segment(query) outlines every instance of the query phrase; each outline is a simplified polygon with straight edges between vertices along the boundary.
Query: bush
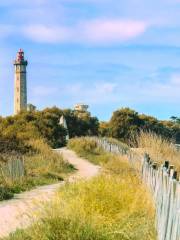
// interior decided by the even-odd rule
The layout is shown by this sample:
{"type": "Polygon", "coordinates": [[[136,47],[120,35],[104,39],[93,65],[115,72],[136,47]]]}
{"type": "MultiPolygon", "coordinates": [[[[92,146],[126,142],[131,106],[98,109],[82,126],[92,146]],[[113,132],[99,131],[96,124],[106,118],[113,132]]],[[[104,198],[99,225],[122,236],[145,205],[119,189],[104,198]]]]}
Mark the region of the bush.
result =
{"type": "Polygon", "coordinates": [[[24,154],[30,152],[28,151],[32,151],[32,149],[28,144],[21,140],[16,137],[18,136],[4,136],[0,135],[0,153],[3,154],[24,154]]]}
{"type": "Polygon", "coordinates": [[[11,199],[13,196],[14,195],[11,189],[7,187],[3,186],[0,186],[0,201],[5,200],[11,199]]]}
{"type": "MultiPolygon", "coordinates": [[[[26,112],[27,111],[22,112],[17,115],[4,118],[0,118],[0,130],[1,134],[0,141],[1,143],[1,138],[8,142],[9,142],[9,148],[7,143],[5,150],[10,149],[16,149],[20,151],[24,151],[26,143],[29,139],[37,139],[42,138],[53,148],[63,147],[66,143],[66,139],[67,131],[59,123],[60,118],[63,114],[67,120],[68,130],[70,137],[91,135],[97,135],[98,131],[99,123],[97,118],[93,117],[88,113],[84,113],[83,116],[79,116],[77,112],[73,110],[62,110],[58,108],[54,107],[52,108],[47,108],[42,111],[26,112]]],[[[0,153],[3,145],[0,144],[0,153]]]]}
{"type": "Polygon", "coordinates": [[[99,132],[100,136],[105,137],[111,137],[116,138],[121,141],[128,143],[128,145],[135,146],[137,147],[137,143],[135,138],[137,134],[139,134],[141,130],[148,132],[150,131],[162,136],[162,137],[172,139],[170,140],[179,143],[180,141],[180,125],[179,118],[175,117],[172,117],[170,121],[161,121],[157,119],[154,117],[143,114],[139,114],[139,113],[129,108],[121,108],[114,112],[113,113],[111,118],[109,122],[102,122],[100,123],[99,132]]]}

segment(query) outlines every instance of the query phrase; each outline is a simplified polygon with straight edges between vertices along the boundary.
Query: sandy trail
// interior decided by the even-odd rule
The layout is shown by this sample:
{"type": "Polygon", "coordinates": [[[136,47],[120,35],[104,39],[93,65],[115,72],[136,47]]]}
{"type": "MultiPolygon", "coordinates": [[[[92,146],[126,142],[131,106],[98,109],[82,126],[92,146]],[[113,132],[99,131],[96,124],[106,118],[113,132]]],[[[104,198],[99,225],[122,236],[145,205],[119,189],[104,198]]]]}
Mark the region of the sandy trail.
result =
{"type": "MultiPolygon", "coordinates": [[[[53,197],[60,186],[61,186],[65,183],[61,181],[61,183],[39,187],[31,191],[20,194],[15,195],[15,198],[11,200],[0,202],[0,238],[8,236],[11,233],[19,229],[25,228],[31,224],[37,216],[35,216],[41,209],[42,203],[50,201],[53,197]]],[[[78,157],[74,152],[65,148],[63,148],[56,151],[62,154],[64,158],[70,163],[74,165],[77,170],[77,172],[69,177],[68,181],[72,182],[77,180],[81,178],[88,179],[96,175],[99,171],[99,167],[94,165],[83,159],[78,157]]]]}
{"type": "Polygon", "coordinates": [[[98,172],[100,168],[99,166],[94,165],[86,160],[78,157],[74,152],[65,148],[61,148],[63,149],[57,150],[63,155],[64,159],[65,159],[69,160],[67,161],[74,165],[74,167],[78,170],[75,174],[70,177],[70,181],[72,179],[74,179],[72,180],[81,178],[88,179],[96,175],[97,175],[98,172]]]}

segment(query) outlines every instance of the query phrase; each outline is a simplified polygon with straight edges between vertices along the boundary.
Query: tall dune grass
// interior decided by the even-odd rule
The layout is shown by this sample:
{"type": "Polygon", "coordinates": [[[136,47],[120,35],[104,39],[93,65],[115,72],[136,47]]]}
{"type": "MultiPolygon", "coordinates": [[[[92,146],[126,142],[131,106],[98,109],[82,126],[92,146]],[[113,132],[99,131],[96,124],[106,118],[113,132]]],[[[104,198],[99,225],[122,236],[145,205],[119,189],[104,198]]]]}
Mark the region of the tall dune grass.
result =
{"type": "Polygon", "coordinates": [[[125,159],[121,158],[118,159],[111,156],[110,162],[106,165],[102,174],[89,181],[82,181],[78,183],[71,184],[67,184],[58,192],[56,197],[52,203],[48,206],[46,206],[44,213],[39,222],[32,227],[24,231],[20,231],[10,237],[8,240],[35,240],[39,239],[46,240],[50,239],[53,240],[140,240],[156,240],[156,235],[154,225],[154,210],[151,198],[145,188],[134,173],[125,159]]]}
{"type": "Polygon", "coordinates": [[[164,162],[165,161],[169,161],[171,165],[174,165],[176,169],[180,172],[180,151],[177,150],[174,144],[173,144],[168,140],[161,137],[153,133],[149,133],[141,132],[140,136],[138,138],[138,147],[142,149],[143,152],[147,152],[149,154],[153,161],[158,162],[156,163],[163,164],[164,162]]]}
{"type": "Polygon", "coordinates": [[[68,143],[68,148],[72,149],[73,150],[81,157],[83,157],[87,159],[91,162],[95,164],[99,164],[106,163],[109,159],[109,154],[108,154],[100,148],[98,146],[97,142],[91,138],[85,137],[82,137],[78,138],[70,139],[68,143]]]}
{"type": "Polygon", "coordinates": [[[83,181],[69,184],[68,183],[60,189],[55,198],[49,205],[44,207],[44,212],[41,216],[41,220],[36,223],[30,228],[23,231],[19,231],[12,235],[8,240],[35,240],[39,239],[46,240],[129,240],[156,240],[155,221],[155,212],[151,197],[145,187],[138,178],[125,157],[117,156],[110,154],[106,154],[95,146],[92,142],[88,146],[88,140],[86,142],[82,139],[74,139],[71,143],[75,149],[78,149],[78,153],[83,154],[87,151],[88,157],[92,160],[95,156],[97,161],[103,165],[103,169],[100,175],[88,181],[83,181]],[[102,160],[105,156],[106,161],[102,160]]]}
{"type": "MultiPolygon", "coordinates": [[[[5,154],[6,161],[0,163],[0,200],[11,198],[13,197],[13,193],[18,193],[27,190],[29,190],[34,187],[37,186],[54,183],[63,180],[64,177],[74,169],[69,163],[65,161],[61,155],[57,153],[52,151],[52,150],[43,139],[36,139],[28,142],[28,145],[32,147],[33,150],[34,151],[24,155],[23,156],[23,176],[15,171],[20,169],[17,166],[16,169],[11,169],[11,171],[5,171],[8,166],[9,170],[8,164],[17,162],[17,158],[18,159],[22,158],[22,156],[12,155],[5,154]],[[12,181],[13,177],[11,174],[15,175],[20,177],[12,181]]],[[[15,167],[15,164],[12,164],[12,167],[15,167]]]]}
{"type": "Polygon", "coordinates": [[[41,139],[37,139],[39,140],[33,140],[28,143],[37,151],[36,154],[31,154],[26,157],[25,165],[26,163],[26,168],[29,174],[38,174],[45,175],[49,173],[55,173],[64,174],[68,172],[70,172],[71,168],[70,164],[64,160],[62,156],[61,155],[57,153],[52,151],[52,149],[41,139]]]}

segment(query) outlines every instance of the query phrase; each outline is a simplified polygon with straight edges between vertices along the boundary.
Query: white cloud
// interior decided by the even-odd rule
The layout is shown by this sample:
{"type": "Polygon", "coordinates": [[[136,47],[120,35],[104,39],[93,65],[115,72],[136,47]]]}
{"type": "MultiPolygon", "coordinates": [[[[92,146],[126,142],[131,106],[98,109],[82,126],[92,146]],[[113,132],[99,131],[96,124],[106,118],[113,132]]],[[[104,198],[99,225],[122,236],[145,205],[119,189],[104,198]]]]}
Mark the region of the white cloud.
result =
{"type": "Polygon", "coordinates": [[[56,26],[34,25],[29,25],[22,29],[24,35],[34,41],[41,42],[51,43],[66,42],[74,42],[85,43],[100,44],[117,43],[126,41],[134,38],[140,35],[145,32],[149,25],[145,22],[129,20],[111,20],[97,19],[95,20],[86,21],[73,26],[67,26],[69,27],[61,26],[56,26]]]}
{"type": "Polygon", "coordinates": [[[63,42],[67,40],[71,37],[71,33],[68,28],[62,27],[52,27],[41,25],[30,25],[28,26],[23,28],[23,34],[34,41],[39,42],[54,43],[59,42],[63,42]]]}
{"type": "MultiPolygon", "coordinates": [[[[172,75],[172,76],[169,81],[165,82],[166,83],[160,82],[155,82],[146,84],[142,89],[139,89],[139,91],[143,93],[144,98],[146,97],[148,98],[144,101],[157,102],[179,103],[178,102],[180,103],[180,75],[172,75]]],[[[139,100],[144,100],[140,98],[139,100]]]]}
{"type": "Polygon", "coordinates": [[[126,20],[116,19],[118,20],[104,19],[98,19],[96,20],[95,20],[83,23],[80,28],[82,29],[82,37],[86,40],[90,42],[100,43],[113,42],[120,42],[128,40],[136,37],[140,35],[145,32],[147,27],[148,27],[147,23],[140,21],[126,20]]]}
{"type": "Polygon", "coordinates": [[[180,88],[180,74],[174,74],[173,76],[172,74],[171,82],[174,86],[175,85],[180,88]]]}

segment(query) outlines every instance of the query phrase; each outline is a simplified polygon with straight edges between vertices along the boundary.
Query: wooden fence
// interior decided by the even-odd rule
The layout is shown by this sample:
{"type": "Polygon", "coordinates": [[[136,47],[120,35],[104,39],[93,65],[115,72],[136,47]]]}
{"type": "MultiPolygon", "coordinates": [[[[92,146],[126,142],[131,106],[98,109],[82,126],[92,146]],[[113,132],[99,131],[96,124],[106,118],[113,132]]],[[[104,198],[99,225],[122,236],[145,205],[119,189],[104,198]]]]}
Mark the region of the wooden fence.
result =
{"type": "Polygon", "coordinates": [[[180,144],[175,144],[175,145],[178,151],[179,149],[180,151],[180,144]]]}
{"type": "Polygon", "coordinates": [[[157,230],[158,240],[180,240],[180,183],[177,172],[174,170],[173,166],[171,166],[167,160],[163,165],[158,167],[158,165],[151,160],[148,154],[143,155],[134,154],[136,153],[131,150],[124,149],[120,146],[112,143],[105,139],[94,138],[99,146],[103,148],[106,151],[111,152],[117,154],[125,154],[128,158],[130,162],[134,167],[138,167],[142,177],[143,182],[148,186],[153,196],[156,208],[156,226],[157,230]]]}

